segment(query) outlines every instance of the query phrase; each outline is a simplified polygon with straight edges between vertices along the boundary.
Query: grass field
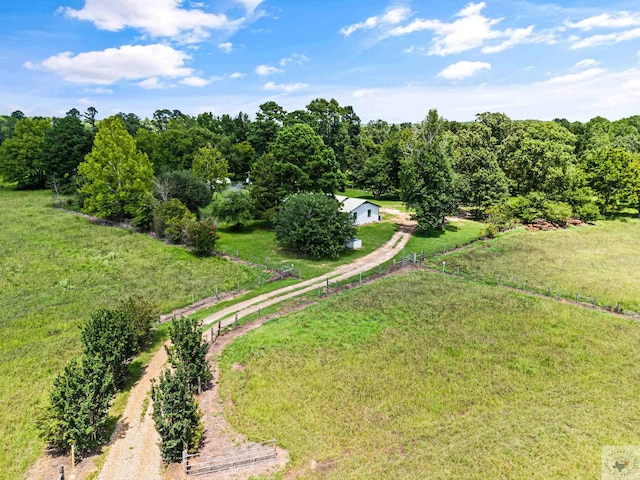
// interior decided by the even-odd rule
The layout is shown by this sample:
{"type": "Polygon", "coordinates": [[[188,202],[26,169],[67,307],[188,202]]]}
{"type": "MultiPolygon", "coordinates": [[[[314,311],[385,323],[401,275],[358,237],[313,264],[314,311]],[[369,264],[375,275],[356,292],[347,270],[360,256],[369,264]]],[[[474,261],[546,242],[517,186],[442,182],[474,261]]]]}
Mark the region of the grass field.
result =
{"type": "Polygon", "coordinates": [[[431,230],[427,236],[424,232],[418,232],[413,235],[403,250],[403,254],[416,253],[424,252],[427,257],[433,256],[434,253],[441,254],[446,249],[450,250],[457,246],[464,244],[468,244],[480,238],[480,232],[484,228],[484,224],[475,221],[462,219],[446,223],[443,230],[431,230]]]}
{"type": "Polygon", "coordinates": [[[15,480],[41,454],[43,445],[37,438],[34,426],[34,417],[38,406],[44,401],[53,378],[62,368],[65,362],[79,352],[79,324],[98,308],[107,307],[129,294],[137,293],[156,298],[164,312],[213,294],[216,285],[225,290],[232,290],[238,281],[245,282],[259,275],[255,270],[215,258],[198,259],[180,247],[170,246],[146,236],[120,229],[92,225],[86,220],[51,208],[50,192],[18,192],[0,189],[0,314],[0,479],[15,480]]]}
{"type": "Polygon", "coordinates": [[[220,239],[216,248],[222,252],[226,246],[226,253],[235,256],[237,250],[240,259],[263,263],[268,256],[270,266],[276,266],[282,259],[286,263],[294,263],[296,269],[302,269],[303,279],[309,279],[323,274],[343,264],[351,262],[367,254],[380,247],[392,237],[398,227],[394,223],[380,222],[358,227],[358,237],[362,239],[362,249],[345,251],[339,259],[333,260],[321,259],[317,260],[280,248],[275,241],[275,233],[262,222],[253,222],[240,231],[229,227],[224,227],[219,230],[220,239]]]}
{"type": "Polygon", "coordinates": [[[446,256],[447,268],[455,269],[459,266],[462,271],[493,279],[502,277],[503,281],[519,285],[526,280],[526,286],[545,292],[550,286],[553,293],[574,299],[576,294],[597,298],[598,303],[614,306],[619,302],[623,308],[640,312],[640,257],[638,253],[640,244],[640,219],[623,219],[614,221],[603,221],[594,226],[570,228],[565,230],[532,232],[520,231],[477,244],[466,250],[446,256]]]}
{"type": "Polygon", "coordinates": [[[255,440],[274,438],[291,453],[290,469],[300,478],[347,479],[378,478],[398,479],[600,478],[601,447],[605,445],[638,445],[640,383],[638,377],[640,325],[632,321],[502,289],[425,272],[416,272],[392,277],[327,300],[298,313],[277,319],[233,342],[222,355],[221,393],[233,403],[226,414],[234,426],[255,440]]]}

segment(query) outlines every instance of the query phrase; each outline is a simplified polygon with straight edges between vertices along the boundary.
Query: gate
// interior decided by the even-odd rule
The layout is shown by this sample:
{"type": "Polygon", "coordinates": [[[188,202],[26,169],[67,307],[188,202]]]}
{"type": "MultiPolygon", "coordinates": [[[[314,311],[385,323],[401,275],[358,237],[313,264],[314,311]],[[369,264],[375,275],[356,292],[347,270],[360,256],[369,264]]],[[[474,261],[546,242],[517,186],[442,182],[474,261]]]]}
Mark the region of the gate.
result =
{"type": "Polygon", "coordinates": [[[276,458],[276,439],[257,444],[245,448],[235,449],[216,455],[188,454],[185,450],[183,453],[183,467],[187,477],[200,475],[238,468],[276,458]]]}

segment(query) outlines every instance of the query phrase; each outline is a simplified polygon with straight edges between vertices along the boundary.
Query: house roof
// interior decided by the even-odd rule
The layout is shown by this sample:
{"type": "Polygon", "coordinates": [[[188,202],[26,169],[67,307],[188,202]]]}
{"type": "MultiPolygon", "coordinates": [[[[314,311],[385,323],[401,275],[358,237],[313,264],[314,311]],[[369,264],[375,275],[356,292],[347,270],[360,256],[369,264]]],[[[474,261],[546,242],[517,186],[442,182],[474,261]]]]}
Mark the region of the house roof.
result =
{"type": "Polygon", "coordinates": [[[335,195],[335,198],[342,204],[341,211],[349,213],[353,212],[356,209],[363,204],[368,203],[375,206],[380,207],[379,205],[364,199],[352,198],[344,196],[339,195],[335,195]]]}

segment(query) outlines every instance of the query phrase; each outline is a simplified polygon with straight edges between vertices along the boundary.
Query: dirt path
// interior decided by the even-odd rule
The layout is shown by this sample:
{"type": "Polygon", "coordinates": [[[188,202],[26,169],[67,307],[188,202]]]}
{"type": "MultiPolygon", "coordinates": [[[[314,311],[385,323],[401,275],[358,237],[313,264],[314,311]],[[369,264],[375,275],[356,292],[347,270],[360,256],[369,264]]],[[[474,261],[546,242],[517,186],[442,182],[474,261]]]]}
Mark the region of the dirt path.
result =
{"type": "MultiPolygon", "coordinates": [[[[97,480],[162,480],[163,470],[158,444],[159,439],[151,415],[152,407],[145,398],[150,390],[151,380],[159,376],[166,361],[166,352],[162,347],[153,357],[139,381],[132,388],[125,411],[114,433],[104,464],[97,480]]],[[[411,225],[401,225],[400,230],[394,234],[390,240],[377,250],[349,264],[339,267],[325,275],[279,289],[233,305],[205,318],[204,323],[209,325],[221,319],[223,327],[235,322],[233,317],[237,313],[240,318],[279,302],[293,298],[326,285],[327,278],[332,282],[344,280],[365,272],[397,256],[410,238],[411,232],[411,225]]],[[[91,457],[84,460],[72,470],[67,459],[59,458],[43,457],[30,471],[26,478],[36,480],[57,479],[57,465],[66,464],[67,479],[82,480],[95,470],[94,461],[97,457],[91,457]]],[[[218,404],[215,408],[216,416],[220,417],[211,428],[220,428],[219,442],[221,446],[232,443],[230,439],[236,440],[240,438],[226,423],[222,414],[222,406],[215,386],[213,405],[218,404]]],[[[214,347],[216,352],[238,336],[266,321],[268,317],[252,323],[252,327],[242,328],[214,347]]],[[[179,472],[166,472],[174,478],[178,478],[179,472]]],[[[256,472],[236,472],[246,477],[256,472]]],[[[201,308],[208,306],[207,302],[203,302],[201,308]]],[[[278,457],[286,457],[286,452],[278,457]]]]}

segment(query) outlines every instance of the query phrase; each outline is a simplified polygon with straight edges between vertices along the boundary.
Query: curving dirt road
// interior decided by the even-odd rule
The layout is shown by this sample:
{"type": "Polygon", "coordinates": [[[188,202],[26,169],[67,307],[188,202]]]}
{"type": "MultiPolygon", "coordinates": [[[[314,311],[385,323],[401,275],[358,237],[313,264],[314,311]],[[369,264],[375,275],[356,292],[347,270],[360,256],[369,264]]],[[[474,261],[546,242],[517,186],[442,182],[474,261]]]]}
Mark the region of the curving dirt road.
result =
{"type": "MultiPolygon", "coordinates": [[[[162,347],[151,360],[142,377],[132,389],[128,401],[124,414],[115,432],[104,464],[97,480],[162,480],[163,470],[158,444],[158,437],[151,416],[152,406],[145,399],[149,393],[152,379],[159,376],[166,361],[166,352],[162,347]]],[[[226,326],[234,322],[236,312],[240,318],[281,301],[293,298],[326,285],[327,278],[332,282],[344,280],[372,269],[398,255],[410,237],[410,227],[403,226],[390,240],[377,250],[351,263],[340,267],[325,275],[279,289],[239,303],[224,309],[205,318],[203,322],[208,325],[222,319],[222,326],[226,326]]]]}

